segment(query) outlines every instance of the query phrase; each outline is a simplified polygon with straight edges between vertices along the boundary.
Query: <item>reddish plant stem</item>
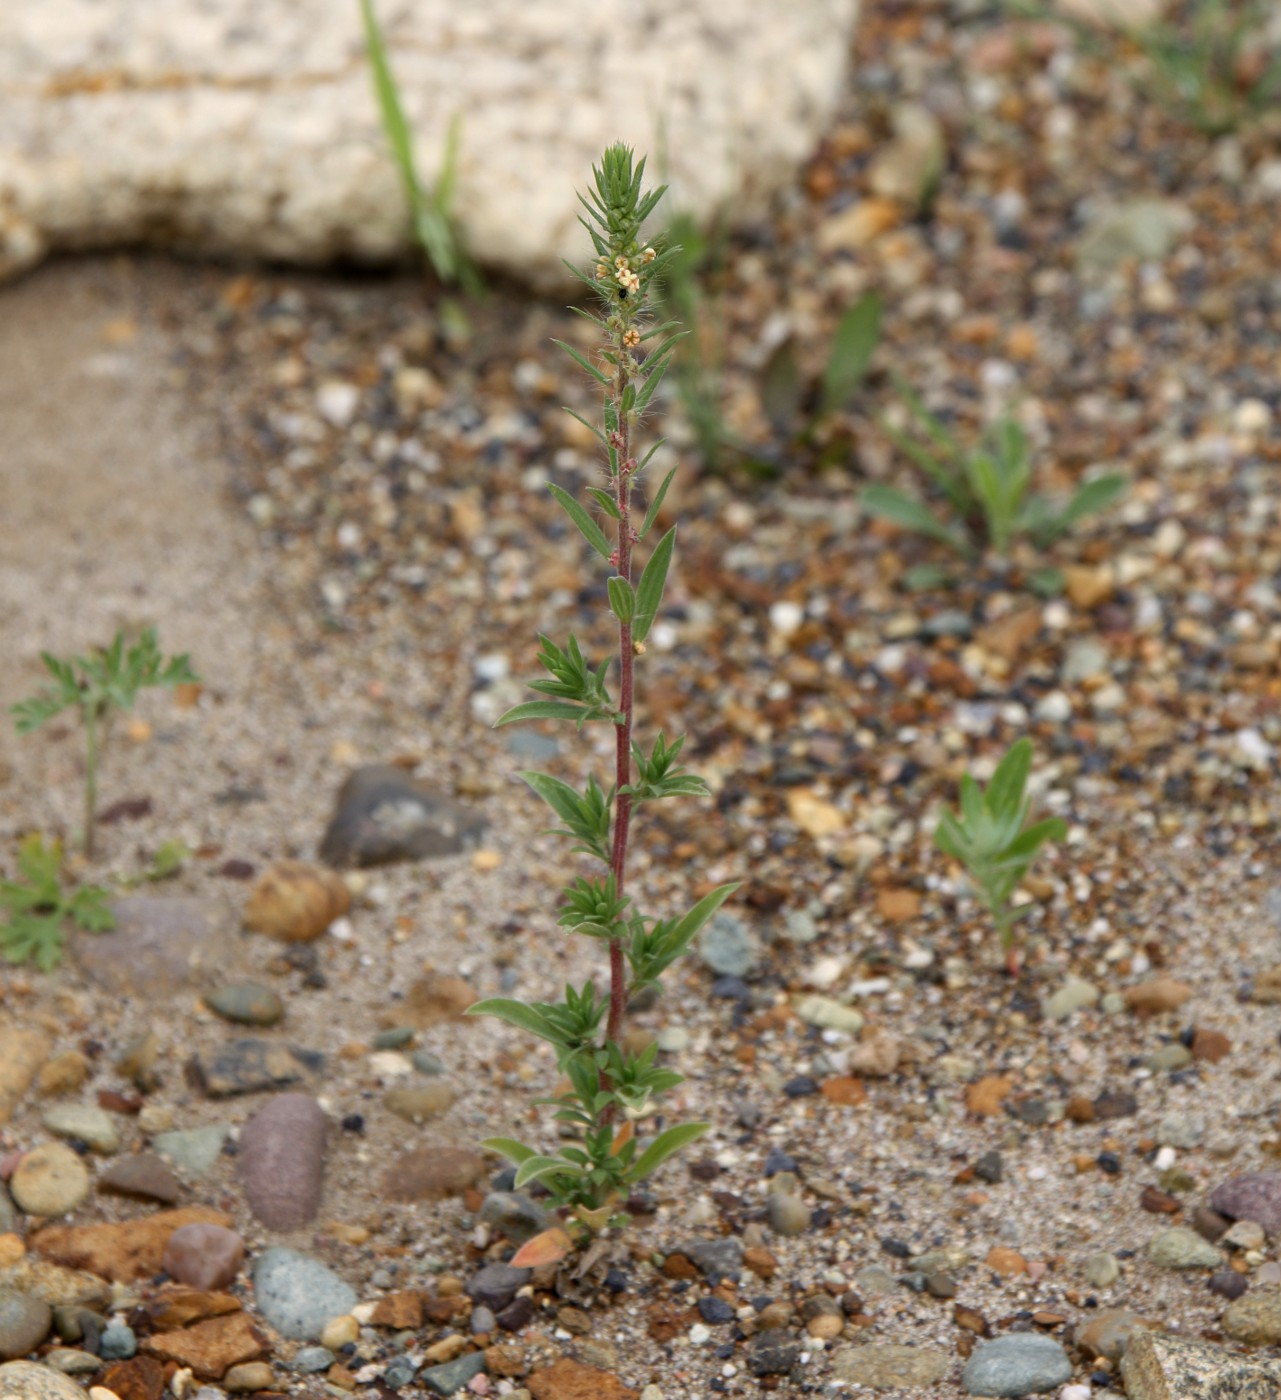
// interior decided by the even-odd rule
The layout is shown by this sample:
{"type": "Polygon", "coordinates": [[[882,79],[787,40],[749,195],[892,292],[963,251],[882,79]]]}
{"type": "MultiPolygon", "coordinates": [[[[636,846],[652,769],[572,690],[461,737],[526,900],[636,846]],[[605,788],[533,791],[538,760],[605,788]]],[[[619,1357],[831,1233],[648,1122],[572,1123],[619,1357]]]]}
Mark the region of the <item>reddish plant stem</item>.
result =
{"type": "MultiPolygon", "coordinates": [[[[631,737],[634,697],[632,626],[630,621],[619,621],[620,689],[619,712],[623,720],[616,725],[616,794],[611,869],[620,897],[624,889],[632,796],[622,790],[630,783],[631,757],[631,737]]],[[[616,343],[619,363],[615,381],[614,403],[618,411],[617,450],[618,470],[615,478],[616,500],[620,513],[616,573],[630,585],[631,575],[632,530],[630,524],[632,461],[630,451],[630,426],[621,408],[627,380],[624,358],[628,352],[621,343],[616,343]]],[[[626,970],[621,939],[610,941],[611,982],[607,1040],[618,1042],[626,1003],[626,970]]]]}

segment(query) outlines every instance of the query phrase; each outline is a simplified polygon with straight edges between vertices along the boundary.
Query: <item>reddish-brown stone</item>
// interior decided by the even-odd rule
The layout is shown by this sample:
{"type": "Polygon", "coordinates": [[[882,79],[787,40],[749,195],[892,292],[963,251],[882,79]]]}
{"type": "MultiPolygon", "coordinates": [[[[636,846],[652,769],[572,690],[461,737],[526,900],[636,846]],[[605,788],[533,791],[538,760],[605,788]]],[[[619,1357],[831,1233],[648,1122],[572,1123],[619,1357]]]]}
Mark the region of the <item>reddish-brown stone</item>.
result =
{"type": "Polygon", "coordinates": [[[165,1368],[159,1361],[149,1356],[136,1356],[132,1359],[114,1364],[103,1375],[98,1384],[115,1394],[121,1400],[162,1400],[166,1383],[165,1368]]]}
{"type": "Polygon", "coordinates": [[[639,1392],[624,1385],[618,1377],[610,1373],[561,1356],[553,1365],[531,1373],[527,1378],[526,1385],[534,1400],[635,1400],[639,1392]]]}
{"type": "Polygon", "coordinates": [[[195,1223],[230,1224],[228,1216],[207,1207],[195,1206],[120,1223],[49,1227],[35,1234],[28,1243],[36,1253],[66,1267],[80,1269],[112,1281],[129,1282],[161,1272],[164,1249],[174,1231],[182,1226],[195,1223]]]}
{"type": "Polygon", "coordinates": [[[266,1337],[257,1330],[248,1316],[242,1311],[204,1321],[188,1328],[154,1335],[144,1340],[142,1349],[163,1361],[172,1361],[189,1368],[202,1379],[220,1380],[232,1365],[269,1357],[271,1350],[266,1337]]]}

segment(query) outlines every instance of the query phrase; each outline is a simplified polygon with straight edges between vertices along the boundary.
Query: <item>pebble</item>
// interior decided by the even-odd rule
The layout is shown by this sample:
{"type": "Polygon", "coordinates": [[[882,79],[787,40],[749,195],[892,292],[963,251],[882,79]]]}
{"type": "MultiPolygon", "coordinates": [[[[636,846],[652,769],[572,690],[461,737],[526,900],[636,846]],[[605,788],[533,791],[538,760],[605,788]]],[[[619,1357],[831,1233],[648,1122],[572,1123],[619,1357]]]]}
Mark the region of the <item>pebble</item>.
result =
{"type": "Polygon", "coordinates": [[[335,868],[374,866],[396,861],[427,859],[457,854],[478,844],[487,826],[482,815],[449,799],[395,765],[371,765],[356,769],[342,784],[331,819],[319,847],[320,860],[335,868]]]}
{"type": "Polygon", "coordinates": [[[384,1106],[392,1113],[410,1123],[419,1124],[446,1111],[453,1104],[455,1096],[453,1088],[444,1080],[437,1079],[420,1086],[403,1086],[390,1090],[384,1097],[384,1106]]]}
{"type": "Polygon", "coordinates": [[[249,1206],[255,1217],[270,1229],[283,1231],[297,1228],[315,1219],[321,1198],[327,1128],[326,1115],[314,1098],[302,1093],[286,1093],[273,1097],[245,1124],[240,1141],[239,1174],[249,1206]]]}
{"type": "Polygon", "coordinates": [[[1228,1336],[1252,1346],[1273,1346],[1281,1344],[1281,1287],[1253,1290],[1249,1295],[1234,1302],[1225,1310],[1221,1323],[1223,1330],[1228,1336]]]}
{"type": "Polygon", "coordinates": [[[722,912],[714,917],[700,935],[698,949],[699,958],[709,970],[720,976],[745,977],[758,966],[762,954],[759,939],[735,916],[722,912]]]}
{"type": "Polygon", "coordinates": [[[257,1305],[267,1322],[284,1337],[294,1340],[317,1340],[328,1319],[350,1312],[358,1300],[354,1290],[319,1260],[291,1248],[275,1247],[258,1256],[253,1265],[253,1281],[257,1305]]]}
{"type": "Polygon", "coordinates": [[[485,1370],[485,1352],[472,1352],[450,1362],[425,1369],[418,1373],[417,1382],[438,1396],[452,1396],[459,1390],[467,1386],[470,1381],[485,1370]]]}
{"type": "Polygon", "coordinates": [[[54,1141],[36,1148],[23,1156],[8,1183],[14,1201],[25,1214],[48,1217],[60,1216],[77,1208],[87,1197],[90,1186],[90,1174],[82,1159],[66,1144],[54,1141]]]}
{"type": "Polygon", "coordinates": [[[492,1226],[513,1244],[520,1245],[557,1223],[555,1217],[522,1193],[493,1191],[486,1196],[479,1213],[479,1220],[492,1226]]]}
{"type": "Polygon", "coordinates": [[[879,1389],[889,1389],[932,1386],[940,1382],[951,1366],[951,1356],[934,1348],[891,1344],[869,1344],[839,1348],[832,1358],[832,1374],[837,1381],[879,1389]]]}
{"type": "Polygon", "coordinates": [[[1108,1288],[1119,1278],[1121,1270],[1119,1262],[1114,1255],[1108,1252],[1099,1252],[1086,1258],[1082,1266],[1083,1277],[1094,1287],[1100,1289],[1108,1288]]]}
{"type": "Polygon", "coordinates": [[[303,1374],[314,1374],[328,1369],[336,1361],[335,1353],[322,1346],[314,1345],[300,1348],[293,1358],[292,1364],[294,1369],[303,1374]]]}
{"type": "Polygon", "coordinates": [[[23,1293],[0,1288],[0,1360],[6,1361],[24,1357],[42,1343],[52,1327],[52,1311],[47,1301],[23,1293]]]}
{"type": "Polygon", "coordinates": [[[239,982],[223,986],[206,995],[205,1000],[210,1009],[225,1020],[235,1023],[267,1027],[277,1024],[284,1016],[284,1005],[280,997],[272,990],[252,982],[239,982]]]}
{"type": "Polygon", "coordinates": [[[743,1264],[744,1246],[743,1241],[733,1235],[709,1240],[696,1237],[688,1239],[678,1247],[678,1251],[688,1257],[709,1281],[736,1277],[743,1264]]]}
{"type": "Polygon", "coordinates": [[[782,1375],[791,1371],[799,1359],[801,1348],[790,1332],[780,1328],[769,1328],[757,1333],[750,1341],[747,1358],[748,1368],[754,1376],[782,1375]]]}
{"type": "Polygon", "coordinates": [[[1126,989],[1123,994],[1126,1005],[1132,1010],[1151,1013],[1171,1012],[1183,1005],[1192,995],[1192,987],[1169,977],[1160,976],[1126,989]]]}
{"type": "Polygon", "coordinates": [[[271,1364],[262,1361],[240,1363],[229,1368],[221,1380],[222,1387],[231,1394],[244,1394],[274,1389],[274,1373],[271,1364]]]}
{"type": "Polygon", "coordinates": [[[816,994],[802,994],[794,999],[794,1009],[798,1017],[807,1024],[827,1029],[832,1029],[855,1034],[863,1028],[865,1018],[861,1012],[832,998],[816,994]]]}
{"type": "Polygon", "coordinates": [[[219,1123],[197,1129],[169,1131],[157,1134],[152,1141],[153,1148],[162,1156],[168,1159],[187,1175],[198,1178],[207,1175],[221,1156],[223,1147],[230,1134],[230,1125],[219,1123]]]}
{"type": "Polygon", "coordinates": [[[501,1312],[523,1286],[530,1281],[532,1274],[531,1270],[500,1263],[486,1265],[469,1279],[466,1286],[466,1294],[476,1303],[488,1307],[496,1313],[501,1312]]]}
{"type": "Polygon", "coordinates": [[[1210,1291],[1231,1301],[1240,1298],[1248,1291],[1249,1283],[1246,1277],[1232,1269],[1224,1269],[1213,1274],[1209,1281],[1210,1291]]]}
{"type": "Polygon", "coordinates": [[[1097,1005],[1101,995],[1098,987],[1082,978],[1072,976],[1059,989],[1044,1000],[1042,1004],[1043,1016],[1049,1021],[1065,1019],[1078,1010],[1097,1005]]]}
{"type": "Polygon", "coordinates": [[[765,1207],[769,1224],[775,1234],[785,1237],[799,1236],[810,1227],[812,1212],[797,1195],[782,1191],[770,1193],[765,1207]]]}
{"type": "MultiPolygon", "coordinates": [[[[485,1176],[485,1163],[479,1155],[466,1149],[457,1147],[428,1146],[404,1152],[392,1162],[383,1176],[381,1193],[389,1200],[406,1202],[419,1201],[434,1201],[461,1194],[485,1176]]],[[[508,1234],[508,1238],[516,1242],[516,1236],[508,1234]]]]}
{"type": "Polygon", "coordinates": [[[1136,1330],[1145,1329],[1148,1325],[1141,1317],[1126,1308],[1103,1310],[1075,1329],[1075,1342],[1091,1356],[1104,1357],[1113,1362],[1119,1361],[1136,1330]]]}
{"type": "Polygon", "coordinates": [[[1203,1141],[1206,1131],[1206,1120],[1199,1114],[1170,1113],[1164,1116],[1158,1124],[1155,1135],[1159,1144],[1179,1149],[1191,1149],[1196,1147],[1203,1141]]]}
{"type": "Polygon", "coordinates": [[[225,1044],[211,1056],[197,1055],[190,1062],[191,1073],[206,1095],[213,1099],[288,1087],[319,1073],[324,1067],[324,1054],[285,1043],[254,1038],[244,1038],[225,1044]]]}
{"type": "Polygon", "coordinates": [[[339,1352],[344,1347],[356,1342],[360,1335],[360,1324],[354,1316],[349,1313],[342,1313],[327,1320],[321,1330],[319,1339],[322,1346],[330,1351],[339,1352]]]}
{"type": "Polygon", "coordinates": [[[83,1141],[95,1151],[109,1156],[118,1151],[120,1146],[119,1133],[111,1116],[96,1105],[61,1103],[44,1110],[41,1121],[47,1130],[59,1137],[83,1141]]]}
{"type": "Polygon", "coordinates": [[[278,861],[262,874],[251,891],[244,912],[244,927],[287,942],[310,942],[324,934],[335,920],[347,913],[351,906],[351,893],[343,879],[332,871],[301,861],[287,859],[278,861]]]}
{"type": "Polygon", "coordinates": [[[104,1360],[113,1361],[127,1360],[137,1353],[137,1338],[132,1328],[123,1323],[113,1321],[103,1330],[99,1342],[99,1354],[104,1360]]]}
{"type": "Polygon", "coordinates": [[[888,1294],[897,1289],[897,1280],[891,1272],[879,1265],[869,1265],[858,1270],[854,1277],[854,1283],[862,1294],[872,1296],[888,1294]]]}
{"type": "Polygon", "coordinates": [[[68,1377],[43,1365],[23,1360],[16,1360],[0,1365],[0,1395],[6,1400],[85,1400],[85,1391],[68,1377]]]}
{"type": "Polygon", "coordinates": [[[1256,1172],[1234,1177],[1215,1188],[1208,1198],[1209,1206],[1220,1214],[1235,1220],[1243,1219],[1256,1221],[1269,1237],[1281,1236],[1281,1172],[1256,1172]]]}
{"type": "Polygon", "coordinates": [[[165,1245],[162,1261],[163,1270],[178,1281],[205,1292],[227,1289],[235,1279],[245,1258],[244,1242],[237,1232],[227,1227],[209,1223],[193,1223],[184,1225],[173,1231],[165,1245]]]}
{"type": "Polygon", "coordinates": [[[961,1381],[970,1395],[992,1397],[1019,1397],[1051,1389],[1070,1380],[1072,1375],[1072,1365],[1063,1347],[1051,1337],[1035,1333],[1009,1333],[979,1344],[964,1368],[961,1381]]]}
{"type": "Polygon", "coordinates": [[[1192,1054],[1188,1047],[1176,1042],[1159,1047],[1145,1056],[1143,1061],[1146,1067],[1158,1073],[1175,1071],[1186,1067],[1192,1060],[1192,1054]]]}
{"type": "Polygon", "coordinates": [[[96,1186],[100,1193],[126,1196],[173,1205],[181,1195],[181,1185],[174,1173],[157,1154],[146,1152],[123,1157],[107,1166],[98,1176],[96,1186]]]}
{"type": "Polygon", "coordinates": [[[691,1037],[689,1032],[684,1026],[673,1025],[663,1027],[656,1036],[659,1049],[665,1053],[679,1053],[687,1049],[691,1041],[691,1037]]]}
{"type": "Polygon", "coordinates": [[[1182,1227],[1173,1227],[1158,1233],[1149,1244],[1148,1253],[1149,1260],[1158,1267],[1174,1269],[1213,1268],[1225,1263],[1224,1255],[1195,1231],[1182,1227]]]}

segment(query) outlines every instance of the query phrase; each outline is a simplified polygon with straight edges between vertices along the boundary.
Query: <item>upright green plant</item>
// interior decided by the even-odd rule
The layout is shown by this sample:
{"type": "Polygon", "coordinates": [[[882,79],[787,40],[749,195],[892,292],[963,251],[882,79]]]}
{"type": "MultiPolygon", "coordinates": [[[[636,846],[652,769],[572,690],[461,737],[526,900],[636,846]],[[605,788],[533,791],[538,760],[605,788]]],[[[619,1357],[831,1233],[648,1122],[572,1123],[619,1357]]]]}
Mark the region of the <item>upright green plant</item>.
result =
{"type": "Polygon", "coordinates": [[[551,1044],[568,1087],[553,1099],[557,1120],[571,1128],[577,1141],[548,1156],[505,1136],[484,1143],[517,1163],[516,1185],[542,1180],[555,1203],[571,1213],[579,1233],[591,1234],[624,1219],[617,1205],[628,1189],[708,1128],[692,1121],[667,1128],[642,1147],[633,1129],[652,1099],[679,1084],[682,1077],[657,1065],[654,1046],[637,1053],[622,1044],[624,1013],[632,995],[651,989],[738,885],[720,885],[680,918],[652,918],[637,912],[625,887],[632,814],[640,804],[662,798],[707,794],[706,784],[679,764],[684,738],[669,743],[660,732],[647,752],[634,738],[635,670],[660,607],[675,542],[675,525],[661,537],[635,581],[634,548],[652,529],[675,469],[664,476],[638,523],[632,493],[660,443],[638,458],[633,436],[671,361],[681,334],[674,323],[648,324],[654,281],[675,250],[656,253],[640,232],[666,188],[641,192],[645,163],[623,144],[607,148],[584,206],[597,261],[590,276],[570,267],[599,296],[600,312],[579,311],[601,335],[596,359],[556,341],[602,390],[602,426],[586,423],[601,444],[606,484],[588,489],[614,537],[579,500],[553,484],[549,489],[589,546],[611,567],[606,591],[617,630],[617,697],[608,685],[611,658],[589,663],[572,633],[563,647],[542,635],[540,660],[549,675],[529,683],[544,699],[516,706],[497,721],[546,720],[611,724],[615,734],[614,778],[606,790],[591,776],[582,792],[553,776],[532,771],[520,775],[553,811],[574,849],[605,866],[605,875],[578,878],[564,890],[559,926],[602,943],[609,954],[609,991],[602,996],[591,979],[556,1004],[492,998],[472,1006],[469,1014],[497,1016],[551,1044]]]}
{"type": "Polygon", "coordinates": [[[1026,434],[1017,422],[1006,416],[993,426],[978,447],[968,450],[900,379],[897,387],[917,426],[916,436],[886,425],[886,429],[900,450],[915,463],[955,514],[954,522],[941,517],[923,500],[882,482],[865,486],[859,498],[867,511],[941,542],[965,558],[976,557],[981,542],[1006,555],[1017,535],[1027,535],[1038,548],[1045,550],[1080,521],[1111,506],[1124,494],[1128,484],[1123,474],[1107,474],[1085,481],[1066,502],[1031,492],[1033,473],[1031,450],[1026,434]]]}
{"type": "Polygon", "coordinates": [[[456,185],[459,127],[457,116],[449,124],[439,180],[433,188],[421,179],[415,154],[413,136],[387,54],[385,40],[371,0],[360,0],[363,28],[382,125],[410,207],[416,240],[443,285],[457,285],[470,294],[480,290],[480,277],[461,248],[451,210],[456,185]]]}
{"type": "Polygon", "coordinates": [[[117,634],[110,645],[87,655],[62,659],[45,652],[41,657],[55,684],[11,708],[18,733],[29,733],[69,707],[78,711],[84,731],[86,750],[84,810],[84,852],[91,860],[94,854],[99,752],[106,725],[113,713],[131,710],[140,689],[197,681],[186,653],[164,660],[158,648],[155,628],[147,628],[136,643],[126,650],[123,631],[117,634]]]}
{"type": "Polygon", "coordinates": [[[970,876],[979,897],[991,913],[1007,957],[1007,966],[1012,975],[1018,971],[1018,958],[1013,946],[1015,924],[1030,911],[1031,905],[1015,908],[1010,900],[1043,846],[1050,840],[1064,840],[1068,831],[1062,818],[1050,817],[1028,826],[1029,800],[1025,792],[1033,755],[1031,740],[1022,738],[1013,745],[1002,760],[984,791],[968,773],[960,780],[960,813],[942,810],[934,837],[939,849],[962,864],[970,876]]]}

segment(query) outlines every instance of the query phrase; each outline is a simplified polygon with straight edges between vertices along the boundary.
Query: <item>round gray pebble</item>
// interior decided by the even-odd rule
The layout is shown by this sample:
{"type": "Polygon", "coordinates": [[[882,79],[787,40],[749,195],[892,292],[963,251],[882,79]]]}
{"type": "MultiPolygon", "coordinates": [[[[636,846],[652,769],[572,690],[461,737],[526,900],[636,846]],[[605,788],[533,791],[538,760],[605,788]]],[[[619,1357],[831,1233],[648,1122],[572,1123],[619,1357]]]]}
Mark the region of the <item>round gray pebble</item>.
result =
{"type": "Polygon", "coordinates": [[[132,1329],[125,1324],[113,1322],[103,1331],[99,1345],[99,1355],[103,1360],[114,1361],[131,1359],[137,1351],[137,1338],[132,1329]]]}
{"type": "Polygon", "coordinates": [[[24,1357],[41,1343],[48,1334],[52,1324],[52,1312],[47,1302],[20,1292],[5,1290],[0,1292],[0,1360],[6,1361],[24,1357]]]}
{"type": "Polygon", "coordinates": [[[962,1376],[963,1384],[970,1395],[988,1397],[1019,1397],[1049,1391],[1071,1379],[1072,1365],[1062,1346],[1052,1338],[1035,1333],[1010,1333],[984,1343],[977,1348],[967,1363],[962,1376]]]}
{"type": "Polygon", "coordinates": [[[319,1260],[287,1247],[267,1249],[254,1263],[253,1276],[256,1301],[265,1319],[284,1337],[294,1340],[317,1340],[329,1319],[351,1312],[359,1300],[354,1290],[319,1260]]]}

